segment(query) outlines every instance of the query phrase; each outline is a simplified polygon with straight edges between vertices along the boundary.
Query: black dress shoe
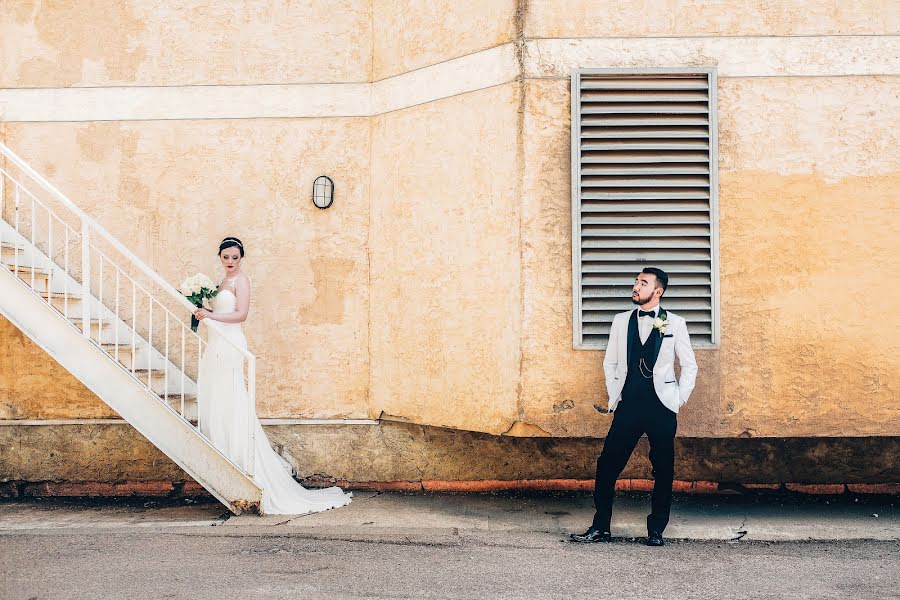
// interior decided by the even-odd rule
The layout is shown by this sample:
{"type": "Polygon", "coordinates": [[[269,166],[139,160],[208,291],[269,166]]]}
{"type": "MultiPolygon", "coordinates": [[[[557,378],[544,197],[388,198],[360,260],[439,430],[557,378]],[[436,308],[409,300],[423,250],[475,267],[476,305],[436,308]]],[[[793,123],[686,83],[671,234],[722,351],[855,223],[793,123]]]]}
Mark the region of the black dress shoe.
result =
{"type": "Polygon", "coordinates": [[[646,546],[652,546],[657,547],[664,546],[665,544],[662,534],[658,532],[650,531],[648,535],[646,542],[646,546]]]}
{"type": "Polygon", "coordinates": [[[602,531],[591,526],[584,534],[571,534],[570,537],[574,542],[585,543],[607,543],[612,542],[612,537],[610,532],[606,531],[602,531]]]}

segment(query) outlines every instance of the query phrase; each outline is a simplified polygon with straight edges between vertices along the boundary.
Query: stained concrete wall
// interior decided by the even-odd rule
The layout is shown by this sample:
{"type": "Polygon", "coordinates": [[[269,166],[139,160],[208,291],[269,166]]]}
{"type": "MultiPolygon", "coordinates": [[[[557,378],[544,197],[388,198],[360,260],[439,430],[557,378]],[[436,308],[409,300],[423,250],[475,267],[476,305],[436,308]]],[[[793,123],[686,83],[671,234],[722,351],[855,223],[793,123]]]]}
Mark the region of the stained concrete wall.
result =
{"type": "MultiPolygon", "coordinates": [[[[888,311],[883,320],[866,318],[867,291],[876,288],[885,274],[885,263],[898,248],[894,232],[900,217],[895,190],[900,176],[896,151],[898,116],[897,78],[794,78],[725,78],[719,83],[722,343],[720,350],[698,350],[700,373],[695,393],[680,415],[679,429],[684,435],[759,436],[878,435],[896,433],[900,424],[897,412],[900,389],[890,374],[900,369],[900,343],[883,332],[900,324],[896,311],[888,311]]],[[[529,80],[527,84],[523,236],[525,285],[523,387],[526,420],[554,435],[590,435],[606,426],[610,417],[598,414],[593,405],[603,406],[602,353],[571,350],[571,252],[561,241],[569,240],[569,81],[529,80]]]]}
{"type": "Polygon", "coordinates": [[[775,2],[764,0],[749,0],[737,2],[707,2],[695,0],[615,0],[604,2],[588,0],[527,0],[526,5],[525,35],[530,38],[648,37],[683,36],[779,36],[873,34],[896,34],[900,29],[900,16],[880,0],[857,0],[849,3],[838,0],[775,2]]]}
{"type": "Polygon", "coordinates": [[[511,42],[515,37],[517,11],[520,3],[514,0],[373,0],[373,80],[378,80],[511,42]]]}
{"type": "Polygon", "coordinates": [[[377,413],[444,426],[498,432],[507,430],[516,416],[520,333],[519,200],[515,184],[519,169],[515,133],[519,101],[517,85],[506,85],[378,116],[373,123],[372,212],[370,241],[372,310],[371,333],[372,401],[377,413]]]}
{"type": "MultiPolygon", "coordinates": [[[[269,417],[376,417],[511,436],[598,437],[608,428],[600,352],[572,350],[568,75],[573,67],[714,66],[718,67],[722,341],[720,349],[699,351],[700,378],[694,395],[679,417],[680,434],[687,437],[896,436],[900,431],[897,340],[890,335],[900,318],[890,306],[880,320],[869,317],[897,246],[900,105],[895,61],[899,17],[876,2],[713,5],[685,0],[601,4],[569,0],[440,3],[374,2],[283,4],[266,12],[199,2],[183,13],[150,12],[144,3],[118,3],[107,14],[127,33],[102,47],[58,31],[67,9],[28,2],[3,3],[0,21],[4,49],[0,87],[290,83],[376,81],[390,101],[352,119],[337,109],[301,118],[7,124],[0,126],[0,135],[171,280],[215,266],[210,250],[222,235],[236,234],[248,242],[248,263],[256,292],[248,336],[260,359],[260,413],[269,417]],[[331,173],[339,185],[335,208],[318,212],[308,203],[308,184],[320,173],[331,173]],[[334,35],[306,36],[308,27],[326,27],[334,35]],[[471,83],[465,70],[494,77],[471,83]],[[509,43],[509,56],[487,49],[509,43]],[[208,215],[202,228],[195,218],[198,210],[208,215]],[[442,76],[464,81],[454,89],[442,76]]],[[[4,326],[18,355],[0,369],[7,418],[90,417],[105,414],[75,383],[44,365],[26,370],[41,354],[4,326]],[[47,393],[44,375],[63,382],[47,393]]],[[[324,90],[303,87],[297,94],[313,97],[324,90]]]]}
{"type": "Polygon", "coordinates": [[[0,88],[132,85],[171,85],[324,82],[367,82],[372,66],[372,0],[331,0],[327,2],[295,2],[287,0],[264,2],[220,2],[213,0],[193,0],[163,3],[150,0],[115,0],[100,2],[50,2],[46,0],[8,0],[0,4],[0,88]]]}
{"type": "Polygon", "coordinates": [[[11,419],[110,418],[118,416],[84,386],[5,318],[0,317],[0,380],[0,419],[11,419]]]}
{"type": "MultiPolygon", "coordinates": [[[[498,480],[592,480],[602,440],[595,438],[558,438],[510,437],[408,424],[386,423],[381,426],[362,425],[266,426],[266,432],[275,448],[293,466],[301,479],[315,483],[336,482],[364,487],[370,482],[470,482],[498,480]]],[[[676,442],[676,474],[680,481],[732,482],[742,484],[882,484],[900,481],[900,437],[864,438],[720,439],[680,437],[676,442]]],[[[0,426],[0,472],[6,482],[101,482],[106,483],[191,481],[188,476],[126,424],[87,424],[78,425],[0,426]]],[[[649,479],[652,475],[644,439],[621,476],[628,479],[649,479]]],[[[0,485],[0,498],[7,491],[0,485]]]]}
{"type": "MultiPolygon", "coordinates": [[[[193,272],[221,273],[215,252],[222,237],[234,234],[246,243],[245,269],[251,274],[253,288],[251,318],[245,329],[250,347],[259,355],[259,411],[265,417],[367,417],[368,363],[368,200],[369,125],[365,119],[290,120],[162,121],[97,123],[8,124],[3,127],[5,142],[36,168],[78,198],[80,206],[168,280],[177,283],[193,272]],[[323,211],[312,205],[310,198],[313,179],[326,172],[341,184],[335,210],[323,211]]],[[[82,417],[80,404],[69,405],[64,397],[52,392],[44,401],[59,417],[82,417]]]]}

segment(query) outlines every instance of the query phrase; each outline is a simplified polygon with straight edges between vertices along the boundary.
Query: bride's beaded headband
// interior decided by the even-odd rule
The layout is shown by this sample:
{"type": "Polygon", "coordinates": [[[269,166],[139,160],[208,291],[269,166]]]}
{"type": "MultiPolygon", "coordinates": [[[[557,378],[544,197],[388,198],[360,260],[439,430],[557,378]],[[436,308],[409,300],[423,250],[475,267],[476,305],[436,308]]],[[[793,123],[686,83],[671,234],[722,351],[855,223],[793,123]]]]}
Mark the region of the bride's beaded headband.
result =
{"type": "Polygon", "coordinates": [[[237,245],[238,247],[243,248],[243,246],[241,242],[235,238],[225,238],[222,242],[223,245],[227,242],[231,242],[237,245]]]}

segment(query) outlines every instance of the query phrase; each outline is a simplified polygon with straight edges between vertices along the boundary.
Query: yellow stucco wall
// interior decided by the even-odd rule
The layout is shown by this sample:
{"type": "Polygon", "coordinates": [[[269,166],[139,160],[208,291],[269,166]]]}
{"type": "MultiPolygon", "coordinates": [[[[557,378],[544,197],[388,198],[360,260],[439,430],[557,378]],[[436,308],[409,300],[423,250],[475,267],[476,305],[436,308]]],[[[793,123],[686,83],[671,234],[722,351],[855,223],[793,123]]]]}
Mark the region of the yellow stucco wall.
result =
{"type": "Polygon", "coordinates": [[[6,319],[0,315],[0,415],[0,419],[108,418],[117,416],[108,407],[6,319]]]}
{"type": "MultiPolygon", "coordinates": [[[[678,420],[682,435],[763,436],[879,435],[900,432],[900,388],[890,374],[900,370],[900,343],[889,333],[900,326],[898,311],[889,309],[878,318],[868,318],[873,291],[893,269],[888,265],[898,248],[896,233],[900,210],[896,192],[899,174],[895,151],[898,124],[897,100],[889,97],[899,81],[886,78],[752,78],[719,80],[722,343],[720,350],[697,350],[700,369],[697,388],[678,420]]],[[[606,404],[602,374],[602,352],[574,351],[571,346],[571,306],[569,81],[529,80],[527,84],[523,209],[524,291],[523,397],[525,420],[554,435],[589,435],[605,428],[610,420],[592,407],[606,404]]]]}
{"type": "MultiPolygon", "coordinates": [[[[565,77],[530,78],[523,71],[521,79],[461,92],[367,117],[0,124],[0,137],[174,283],[198,270],[214,273],[216,242],[226,234],[245,240],[255,293],[247,338],[260,359],[259,399],[262,416],[320,418],[379,417],[510,435],[594,436],[606,433],[601,352],[572,350],[569,80],[565,77]],[[309,201],[311,181],[324,173],[337,182],[335,207],[319,212],[309,201]]],[[[699,351],[700,375],[695,393],[679,417],[679,432],[688,436],[852,436],[900,434],[900,395],[896,308],[873,318],[873,306],[887,299],[897,251],[900,120],[899,77],[886,75],[786,76],[783,71],[807,61],[787,51],[788,66],[765,62],[768,75],[721,76],[718,91],[721,240],[721,348],[699,351]]],[[[88,46],[83,28],[71,37],[51,35],[69,8],[37,11],[33,2],[4,3],[0,11],[0,36],[20,40],[0,63],[0,86],[376,81],[513,41],[518,30],[533,38],[566,36],[577,51],[578,38],[678,36],[825,36],[896,33],[899,18],[876,2],[743,3],[735,7],[683,1],[599,4],[573,0],[436,3],[371,1],[341,5],[285,2],[265,13],[197,2],[182,14],[149,11],[147,3],[115,3],[104,18],[127,32],[106,45],[88,46]],[[317,26],[348,35],[329,36],[325,50],[313,34],[317,26]]],[[[40,360],[41,352],[1,321],[0,339],[11,360],[0,366],[1,418],[95,417],[108,413],[72,379],[40,360]]],[[[836,50],[832,72],[857,68],[836,50]]],[[[721,57],[696,55],[689,64],[716,65],[721,57]]]]}
{"type": "Polygon", "coordinates": [[[726,2],[713,2],[693,0],[615,0],[604,2],[589,0],[527,0],[525,31],[527,37],[575,38],[596,36],[607,37],[678,36],[708,35],[713,36],[780,36],[803,35],[894,34],[900,31],[900,15],[882,0],[856,0],[849,2],[834,0],[780,1],[754,0],[726,2]]]}
{"type": "MultiPolygon", "coordinates": [[[[214,276],[218,269],[216,250],[222,237],[236,235],[247,244],[246,270],[251,276],[254,290],[250,321],[245,328],[250,346],[259,357],[259,414],[289,417],[367,417],[368,361],[368,280],[369,124],[365,119],[291,120],[177,121],[109,123],[8,124],[0,127],[1,139],[78,201],[79,205],[167,279],[176,284],[197,271],[214,276]],[[312,181],[320,174],[329,174],[338,184],[334,210],[320,211],[311,203],[312,181]]],[[[68,416],[80,416],[75,409],[68,416]]]]}
{"type": "Polygon", "coordinates": [[[518,103],[518,85],[510,84],[375,117],[373,128],[372,219],[370,239],[372,312],[371,327],[372,402],[377,412],[421,422],[498,432],[507,429],[515,417],[518,380],[520,323],[519,202],[516,186],[518,167],[515,133],[518,103]]]}
{"type": "Polygon", "coordinates": [[[278,0],[263,3],[192,0],[180,2],[158,2],[151,0],[125,0],[49,2],[45,0],[6,0],[0,4],[0,87],[104,86],[109,85],[168,85],[368,81],[371,69],[372,23],[371,0],[330,0],[326,2],[298,2],[278,0]]]}
{"type": "Polygon", "coordinates": [[[373,0],[373,79],[378,80],[503,44],[513,40],[516,28],[516,10],[519,3],[515,0],[373,0]]]}

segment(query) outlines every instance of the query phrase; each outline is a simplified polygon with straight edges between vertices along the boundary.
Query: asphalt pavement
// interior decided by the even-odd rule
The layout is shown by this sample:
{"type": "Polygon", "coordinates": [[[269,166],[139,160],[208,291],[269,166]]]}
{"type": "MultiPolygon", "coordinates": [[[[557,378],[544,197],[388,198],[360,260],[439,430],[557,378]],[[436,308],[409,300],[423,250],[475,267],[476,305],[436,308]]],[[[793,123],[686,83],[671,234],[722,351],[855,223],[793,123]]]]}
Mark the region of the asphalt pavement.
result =
{"type": "Polygon", "coordinates": [[[614,544],[581,545],[567,542],[568,533],[585,529],[591,518],[590,496],[584,494],[424,495],[357,493],[351,506],[309,516],[229,516],[218,504],[165,500],[80,501],[37,500],[0,503],[0,595],[1,599],[98,598],[569,598],[587,596],[594,598],[900,598],[900,517],[896,497],[773,497],[677,496],[665,548],[643,546],[643,523],[650,500],[644,495],[619,495],[613,523],[614,544]]]}

